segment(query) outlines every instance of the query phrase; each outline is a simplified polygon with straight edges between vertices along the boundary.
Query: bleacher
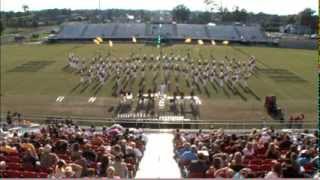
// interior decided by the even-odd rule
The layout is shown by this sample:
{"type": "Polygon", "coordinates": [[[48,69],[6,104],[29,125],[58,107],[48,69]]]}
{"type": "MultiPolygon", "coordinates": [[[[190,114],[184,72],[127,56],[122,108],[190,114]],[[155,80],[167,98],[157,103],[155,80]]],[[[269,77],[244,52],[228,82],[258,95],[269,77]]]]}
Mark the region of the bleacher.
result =
{"type": "Polygon", "coordinates": [[[210,37],[211,38],[215,40],[223,40],[234,41],[238,41],[240,40],[239,36],[235,30],[234,26],[228,25],[223,25],[219,26],[207,26],[210,37]]]}
{"type": "Polygon", "coordinates": [[[177,25],[178,37],[183,39],[187,38],[200,39],[207,39],[209,38],[206,33],[205,30],[204,25],[197,25],[183,24],[179,24],[177,25]]]}
{"type": "Polygon", "coordinates": [[[134,36],[138,38],[140,37],[144,37],[145,35],[145,24],[118,24],[117,31],[114,32],[113,37],[116,38],[126,38],[134,36]]]}
{"type": "Polygon", "coordinates": [[[234,27],[236,28],[240,35],[240,39],[246,42],[257,42],[257,43],[261,42],[265,42],[266,40],[266,35],[262,33],[260,28],[255,26],[238,26],[234,27]],[[242,35],[242,39],[241,37],[242,35]]]}
{"type": "Polygon", "coordinates": [[[112,34],[113,29],[115,28],[116,24],[109,24],[108,26],[101,24],[93,24],[91,25],[87,25],[87,29],[86,30],[79,38],[92,39],[96,38],[97,36],[104,37],[110,37],[112,34]]]}
{"type": "Polygon", "coordinates": [[[98,24],[89,24],[74,23],[63,25],[59,33],[55,36],[49,38],[49,41],[56,42],[69,40],[86,41],[91,40],[98,36],[107,39],[130,41],[133,36],[146,40],[153,40],[159,35],[166,39],[181,41],[183,41],[187,38],[207,40],[211,40],[222,41],[226,40],[234,42],[259,43],[267,43],[268,39],[262,29],[257,26],[246,26],[224,25],[217,25],[213,26],[194,24],[155,24],[133,23],[120,23],[98,24]]]}

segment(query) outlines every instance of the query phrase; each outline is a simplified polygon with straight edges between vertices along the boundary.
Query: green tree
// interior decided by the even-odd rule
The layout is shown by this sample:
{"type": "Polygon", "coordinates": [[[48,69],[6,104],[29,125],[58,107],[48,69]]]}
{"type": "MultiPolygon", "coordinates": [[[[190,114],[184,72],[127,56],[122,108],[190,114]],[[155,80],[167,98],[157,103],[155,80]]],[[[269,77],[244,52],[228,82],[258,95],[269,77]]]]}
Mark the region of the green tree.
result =
{"type": "Polygon", "coordinates": [[[1,20],[0,22],[0,35],[2,35],[2,33],[4,30],[4,26],[1,20]]]}
{"type": "Polygon", "coordinates": [[[211,13],[209,12],[201,12],[200,14],[199,12],[198,18],[198,22],[196,22],[202,24],[206,24],[210,22],[211,22],[211,13]]]}
{"type": "Polygon", "coordinates": [[[175,21],[179,23],[184,23],[188,21],[191,13],[190,9],[183,5],[179,5],[175,7],[172,11],[172,15],[175,21]]]}
{"type": "Polygon", "coordinates": [[[301,25],[309,26],[310,27],[313,21],[313,16],[314,18],[315,11],[309,8],[306,8],[306,9],[299,13],[298,16],[298,23],[301,25]]]}

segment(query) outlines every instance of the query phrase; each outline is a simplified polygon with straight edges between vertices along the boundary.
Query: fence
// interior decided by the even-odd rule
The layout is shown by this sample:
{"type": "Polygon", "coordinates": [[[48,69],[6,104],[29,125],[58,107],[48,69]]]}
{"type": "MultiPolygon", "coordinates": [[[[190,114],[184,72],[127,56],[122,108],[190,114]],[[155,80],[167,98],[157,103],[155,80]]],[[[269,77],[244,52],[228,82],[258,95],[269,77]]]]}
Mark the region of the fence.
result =
{"type": "MultiPolygon", "coordinates": [[[[314,129],[318,126],[315,121],[306,121],[303,123],[294,123],[282,122],[275,120],[272,122],[268,122],[261,120],[247,122],[243,121],[236,122],[235,120],[169,120],[171,119],[160,120],[160,118],[152,118],[128,119],[120,118],[122,119],[97,117],[69,116],[45,115],[33,115],[24,115],[23,119],[31,121],[36,123],[43,124],[48,124],[53,123],[64,122],[67,120],[71,120],[77,124],[86,126],[90,125],[101,126],[110,126],[114,124],[119,124],[125,127],[145,128],[158,129],[171,129],[175,128],[186,129],[216,129],[220,128],[227,129],[247,129],[268,127],[272,127],[276,129],[314,129]]],[[[3,113],[1,116],[1,121],[5,121],[5,116],[3,113]]]]}

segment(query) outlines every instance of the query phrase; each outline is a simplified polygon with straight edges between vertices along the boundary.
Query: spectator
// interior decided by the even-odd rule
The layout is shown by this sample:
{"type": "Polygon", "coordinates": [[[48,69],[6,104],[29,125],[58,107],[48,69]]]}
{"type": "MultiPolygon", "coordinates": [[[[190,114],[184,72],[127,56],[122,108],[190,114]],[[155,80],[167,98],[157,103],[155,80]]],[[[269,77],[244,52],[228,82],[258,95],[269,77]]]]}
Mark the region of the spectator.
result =
{"type": "Polygon", "coordinates": [[[121,177],[119,178],[123,178],[127,179],[128,177],[128,169],[125,162],[122,161],[122,159],[121,155],[119,155],[115,157],[115,161],[112,163],[112,167],[114,167],[115,171],[115,175],[121,177]]]}
{"type": "Polygon", "coordinates": [[[103,177],[107,176],[107,171],[106,173],[108,166],[109,168],[109,156],[105,155],[103,155],[100,162],[100,166],[98,166],[98,175],[99,177],[103,177]]]}
{"type": "Polygon", "coordinates": [[[46,168],[54,167],[58,161],[59,158],[58,157],[56,154],[51,152],[52,147],[48,144],[43,148],[43,151],[41,155],[40,156],[40,163],[41,167],[46,168]]]}
{"type": "Polygon", "coordinates": [[[107,173],[107,178],[114,179],[120,179],[120,177],[115,175],[115,168],[111,166],[109,168],[108,166],[107,173]]]}
{"type": "Polygon", "coordinates": [[[196,145],[192,145],[190,149],[186,149],[182,154],[180,158],[181,160],[185,162],[189,162],[197,160],[197,149],[196,145]]]}
{"type": "Polygon", "coordinates": [[[288,150],[290,147],[292,143],[290,140],[289,136],[286,134],[282,137],[284,138],[279,142],[279,148],[282,150],[288,150]]]}
{"type": "Polygon", "coordinates": [[[201,153],[198,153],[198,157],[197,160],[191,162],[189,168],[189,177],[196,178],[201,178],[205,177],[205,174],[208,169],[207,161],[207,157],[205,157],[205,155],[201,153]]]}
{"type": "Polygon", "coordinates": [[[22,163],[23,167],[36,167],[36,163],[38,160],[38,158],[33,155],[35,154],[33,154],[31,149],[29,148],[28,150],[27,148],[22,157],[22,163]]]}
{"type": "Polygon", "coordinates": [[[267,173],[265,177],[265,179],[277,179],[282,178],[282,168],[280,163],[276,163],[278,164],[273,165],[272,170],[267,173]]]}
{"type": "Polygon", "coordinates": [[[274,143],[270,143],[267,150],[265,154],[265,157],[269,159],[279,159],[281,154],[280,151],[279,151],[274,143]]]}
{"type": "Polygon", "coordinates": [[[307,164],[311,161],[311,158],[309,154],[308,150],[305,149],[301,151],[299,155],[297,160],[299,165],[302,166],[306,165],[307,164]]]}
{"type": "Polygon", "coordinates": [[[92,150],[91,145],[87,144],[83,147],[83,149],[82,156],[88,161],[94,162],[94,160],[95,162],[97,158],[97,154],[92,150]]]}
{"type": "Polygon", "coordinates": [[[2,171],[6,169],[7,167],[6,162],[5,161],[1,161],[0,164],[0,171],[2,171]]]}
{"type": "Polygon", "coordinates": [[[230,168],[236,173],[240,171],[240,170],[244,168],[244,166],[242,162],[242,154],[240,152],[236,152],[234,156],[232,161],[231,162],[230,168]]]}
{"type": "Polygon", "coordinates": [[[82,151],[80,149],[80,144],[78,143],[74,143],[73,145],[72,143],[71,150],[71,160],[76,161],[74,160],[78,160],[80,159],[82,155],[82,151]]]}
{"type": "Polygon", "coordinates": [[[242,150],[244,151],[242,151],[245,157],[252,157],[255,153],[255,149],[254,151],[253,144],[250,142],[249,141],[246,145],[246,147],[242,150]]]}
{"type": "Polygon", "coordinates": [[[218,169],[222,168],[222,159],[218,157],[214,158],[213,159],[212,164],[206,172],[206,177],[209,178],[213,178],[215,177],[215,173],[218,169]]]}

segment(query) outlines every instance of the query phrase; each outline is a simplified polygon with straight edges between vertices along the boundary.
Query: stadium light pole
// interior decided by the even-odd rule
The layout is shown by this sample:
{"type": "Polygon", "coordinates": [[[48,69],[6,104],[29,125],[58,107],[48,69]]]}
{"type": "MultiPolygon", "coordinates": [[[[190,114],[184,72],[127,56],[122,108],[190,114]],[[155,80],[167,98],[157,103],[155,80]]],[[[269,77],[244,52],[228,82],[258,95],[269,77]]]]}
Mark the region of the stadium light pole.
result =
{"type": "Polygon", "coordinates": [[[162,53],[161,38],[161,32],[162,24],[159,24],[159,30],[158,35],[159,33],[157,40],[157,46],[158,46],[160,50],[160,54],[159,52],[160,56],[161,57],[162,57],[162,53]]]}

